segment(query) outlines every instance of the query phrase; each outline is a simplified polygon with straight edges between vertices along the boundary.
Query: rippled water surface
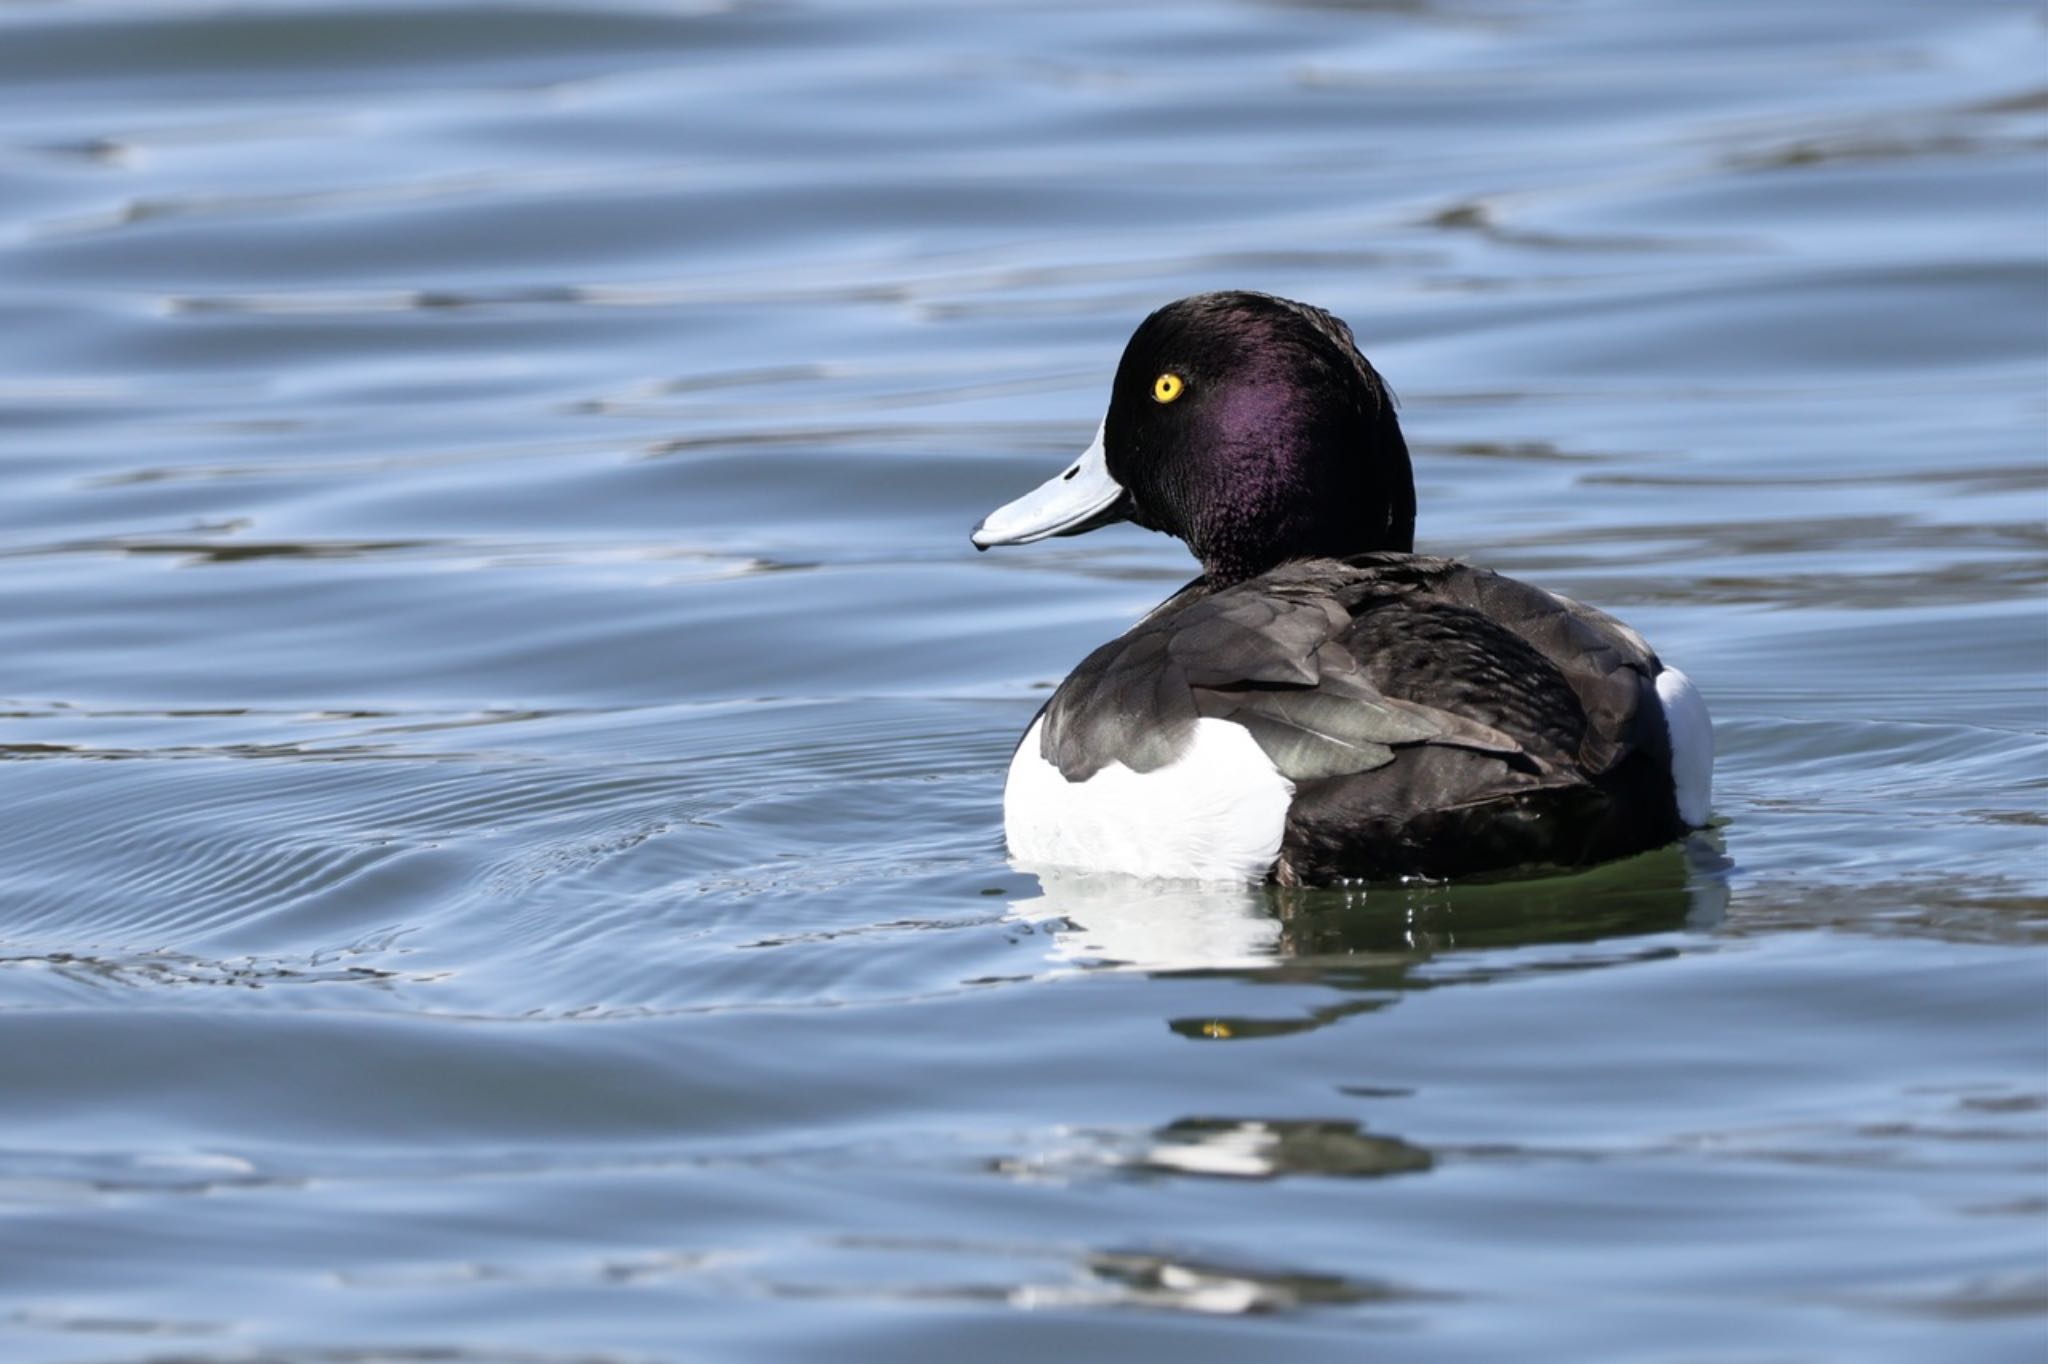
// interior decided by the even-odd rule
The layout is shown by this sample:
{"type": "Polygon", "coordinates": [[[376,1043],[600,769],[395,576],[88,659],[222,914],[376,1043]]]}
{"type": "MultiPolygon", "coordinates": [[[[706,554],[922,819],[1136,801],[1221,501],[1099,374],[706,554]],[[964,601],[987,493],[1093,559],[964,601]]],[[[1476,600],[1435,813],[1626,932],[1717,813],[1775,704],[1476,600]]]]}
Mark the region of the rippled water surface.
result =
{"type": "Polygon", "coordinates": [[[39,1364],[1101,1359],[1997,1360],[2035,1357],[2048,1329],[2048,610],[2048,28],[2038,7],[1998,3],[1423,0],[1401,3],[519,5],[13,1],[0,24],[0,1357],[39,1364]],[[1177,544],[1131,529],[975,557],[966,530],[1086,441],[1127,331],[1153,305],[1208,287],[1266,288],[1339,311],[1404,397],[1428,549],[1465,554],[1620,612],[1698,679],[1719,720],[1719,829],[1694,845],[1551,881],[1294,895],[1031,877],[1001,854],[1000,770],[1048,684],[1193,571],[1177,544]]]}

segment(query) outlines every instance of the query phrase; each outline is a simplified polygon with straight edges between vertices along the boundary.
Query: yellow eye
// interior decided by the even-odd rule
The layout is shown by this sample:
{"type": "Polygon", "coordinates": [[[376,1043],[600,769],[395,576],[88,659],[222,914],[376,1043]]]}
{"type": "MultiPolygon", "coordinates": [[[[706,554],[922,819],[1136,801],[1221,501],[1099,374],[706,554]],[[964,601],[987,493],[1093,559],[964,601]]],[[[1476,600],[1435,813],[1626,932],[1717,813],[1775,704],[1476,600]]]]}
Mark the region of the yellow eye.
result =
{"type": "Polygon", "coordinates": [[[1185,383],[1181,376],[1170,371],[1159,375],[1155,381],[1152,394],[1156,402],[1163,404],[1174,402],[1185,390],[1185,383]]]}

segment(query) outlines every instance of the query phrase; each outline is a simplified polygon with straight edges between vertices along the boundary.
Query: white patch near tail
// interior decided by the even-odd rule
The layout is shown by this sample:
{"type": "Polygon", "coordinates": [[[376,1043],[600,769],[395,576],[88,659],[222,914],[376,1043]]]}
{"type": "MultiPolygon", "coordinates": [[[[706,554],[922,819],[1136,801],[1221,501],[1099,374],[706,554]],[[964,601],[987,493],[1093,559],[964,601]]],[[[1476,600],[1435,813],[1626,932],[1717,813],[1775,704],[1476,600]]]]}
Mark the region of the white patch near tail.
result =
{"type": "Polygon", "coordinates": [[[1691,827],[1705,827],[1711,810],[1713,751],[1712,723],[1706,705],[1691,680],[1679,670],[1665,666],[1655,678],[1656,690],[1664,712],[1671,751],[1671,768],[1677,806],[1681,819],[1691,827]]]}
{"type": "Polygon", "coordinates": [[[1187,751],[1168,766],[1143,774],[1113,762],[1082,782],[1070,782],[1040,754],[1040,719],[1028,730],[1011,763],[1003,798],[1008,849],[1020,862],[1145,877],[1242,882],[1264,880],[1277,857],[1294,791],[1245,728],[1222,719],[1198,718],[1187,751]]]}

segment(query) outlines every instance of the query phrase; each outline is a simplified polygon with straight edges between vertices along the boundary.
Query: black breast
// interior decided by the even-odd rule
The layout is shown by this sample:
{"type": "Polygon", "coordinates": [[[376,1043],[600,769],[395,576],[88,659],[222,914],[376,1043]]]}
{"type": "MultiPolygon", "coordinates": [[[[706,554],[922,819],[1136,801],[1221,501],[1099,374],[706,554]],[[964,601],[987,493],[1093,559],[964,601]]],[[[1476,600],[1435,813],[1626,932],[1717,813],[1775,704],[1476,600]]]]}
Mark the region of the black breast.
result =
{"type": "Polygon", "coordinates": [[[1668,741],[1653,687],[1659,661],[1633,631],[1591,608],[1454,560],[1375,553],[1346,560],[1303,560],[1214,593],[1199,579],[1081,664],[1045,707],[1041,751],[1070,780],[1084,780],[1114,760],[1140,771],[1157,770],[1185,751],[1196,718],[1223,718],[1247,728],[1297,791],[1274,878],[1289,883],[1469,874],[1532,864],[1577,865],[1659,845],[1680,833],[1670,780],[1668,741]]]}

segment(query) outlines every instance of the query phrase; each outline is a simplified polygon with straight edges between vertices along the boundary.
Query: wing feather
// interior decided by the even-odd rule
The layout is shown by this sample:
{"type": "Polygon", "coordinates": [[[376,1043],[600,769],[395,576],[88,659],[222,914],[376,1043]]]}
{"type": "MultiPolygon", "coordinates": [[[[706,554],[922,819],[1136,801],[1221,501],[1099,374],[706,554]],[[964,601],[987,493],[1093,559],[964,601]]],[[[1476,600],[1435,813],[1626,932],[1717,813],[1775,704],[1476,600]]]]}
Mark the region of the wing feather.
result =
{"type": "MultiPolygon", "coordinates": [[[[1450,559],[1380,553],[1351,560],[1299,560],[1245,584],[1211,592],[1200,579],[1081,664],[1047,704],[1041,751],[1070,780],[1082,780],[1113,760],[1146,772],[1170,763],[1184,749],[1196,718],[1223,718],[1246,727],[1283,775],[1298,784],[1373,772],[1414,746],[1430,745],[1489,755],[1498,762],[1458,769],[1545,778],[1577,763],[1604,772],[1645,740],[1640,691],[1657,662],[1633,631],[1567,599],[1450,559]]],[[[1475,789],[1457,798],[1484,801],[1489,792],[1475,789]]]]}

